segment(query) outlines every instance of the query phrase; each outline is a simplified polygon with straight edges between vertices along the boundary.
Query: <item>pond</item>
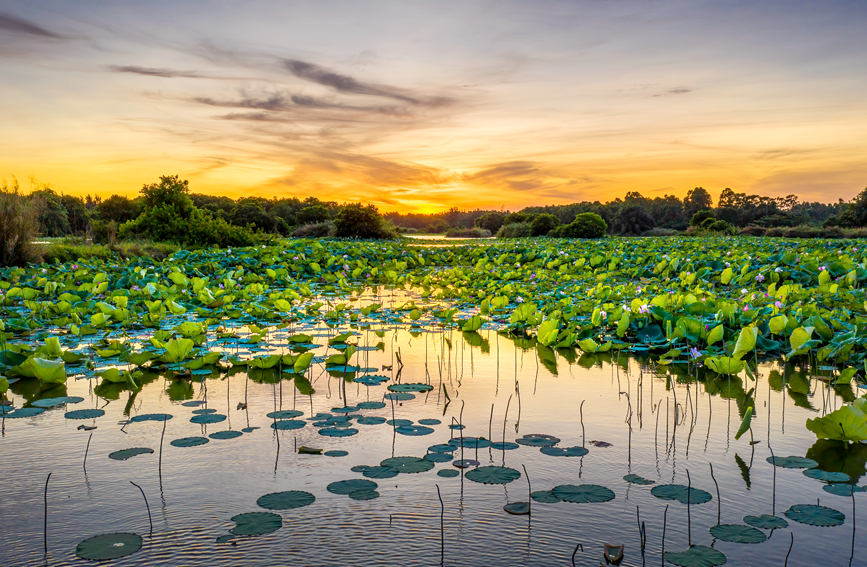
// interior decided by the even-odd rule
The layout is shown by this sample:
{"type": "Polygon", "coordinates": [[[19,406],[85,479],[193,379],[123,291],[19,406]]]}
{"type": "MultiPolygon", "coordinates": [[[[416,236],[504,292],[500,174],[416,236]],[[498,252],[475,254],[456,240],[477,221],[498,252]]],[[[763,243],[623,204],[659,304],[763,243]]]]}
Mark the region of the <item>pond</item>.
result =
{"type": "MultiPolygon", "coordinates": [[[[336,353],[327,341],[344,331],[354,333],[358,372],[327,371],[317,364],[307,371],[314,394],[307,396],[275,370],[225,369],[187,378],[171,378],[172,372],[145,376],[138,392],[123,386],[100,390],[97,378],[68,378],[65,395],[84,399],[30,417],[2,420],[3,497],[0,501],[0,563],[5,565],[82,564],[75,546],[94,535],[126,532],[142,536],[141,550],[116,561],[120,565],[270,565],[295,561],[305,565],[517,565],[569,565],[598,565],[604,543],[625,544],[625,565],[656,564],[660,559],[665,518],[665,551],[686,551],[690,542],[719,549],[732,565],[782,564],[788,552],[788,565],[846,565],[863,541],[852,520],[864,512],[864,495],[842,496],[825,491],[833,484],[805,476],[802,468],[772,467],[769,455],[811,457],[819,470],[846,472],[859,483],[867,456],[862,446],[846,450],[805,430],[805,419],[838,408],[851,394],[792,368],[761,364],[756,381],[663,367],[622,354],[582,355],[576,351],[543,352],[535,345],[487,330],[474,333],[382,323],[367,328],[311,326],[270,332],[262,352],[287,352],[287,337],[302,332],[312,335],[317,357],[336,353]],[[788,527],[738,532],[732,536],[762,539],[757,545],[715,539],[708,530],[718,523],[744,525],[743,517],[775,514],[788,527]],[[845,515],[839,526],[819,527],[800,523],[785,513],[793,506],[818,503],[845,515]],[[286,491],[305,491],[316,500],[285,510],[256,505],[261,496],[286,491]],[[654,496],[653,488],[668,484],[687,485],[705,491],[689,506],[654,496]],[[261,528],[232,523],[231,517],[252,512],[277,514],[276,522],[257,537],[238,535],[261,528]],[[374,492],[335,494],[333,482],[365,479],[377,484],[374,492]],[[43,489],[48,472],[48,558],[43,560],[43,489]],[[735,439],[746,406],[756,407],[750,433],[735,439]],[[509,515],[502,507],[511,502],[531,502],[531,515],[509,515]],[[106,413],[93,419],[68,419],[65,412],[96,408],[106,413]],[[113,452],[138,447],[154,450],[119,460],[109,457],[113,452]],[[346,380],[364,375],[383,376],[383,383],[370,385],[346,380]],[[301,446],[347,454],[335,456],[299,454],[301,446]],[[411,457],[395,469],[376,465],[391,457],[411,457]],[[203,445],[176,447],[177,439],[206,438],[203,445]],[[136,416],[170,413],[170,420],[135,421],[136,416]],[[453,465],[458,458],[479,461],[464,470],[453,465]],[[131,482],[140,485],[150,506],[152,533],[142,493],[131,482]],[[528,499],[527,474],[536,498],[528,499]],[[639,520],[644,527],[644,561],[639,520]],[[200,425],[190,420],[213,415],[200,425]]],[[[11,399],[17,408],[54,393],[13,383],[11,399]]],[[[223,349],[234,355],[246,348],[235,342],[223,349]]]]}

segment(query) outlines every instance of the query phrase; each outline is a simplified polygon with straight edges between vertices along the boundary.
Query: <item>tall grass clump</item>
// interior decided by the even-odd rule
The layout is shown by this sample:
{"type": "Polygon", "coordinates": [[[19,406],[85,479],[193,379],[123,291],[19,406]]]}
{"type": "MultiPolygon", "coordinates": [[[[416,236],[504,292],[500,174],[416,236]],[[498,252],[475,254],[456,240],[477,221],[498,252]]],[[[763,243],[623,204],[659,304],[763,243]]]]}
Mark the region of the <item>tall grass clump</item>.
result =
{"type": "Polygon", "coordinates": [[[0,266],[19,266],[37,260],[36,251],[31,243],[36,235],[38,212],[36,204],[32,201],[19,193],[18,186],[16,182],[11,187],[3,183],[0,187],[0,266]]]}

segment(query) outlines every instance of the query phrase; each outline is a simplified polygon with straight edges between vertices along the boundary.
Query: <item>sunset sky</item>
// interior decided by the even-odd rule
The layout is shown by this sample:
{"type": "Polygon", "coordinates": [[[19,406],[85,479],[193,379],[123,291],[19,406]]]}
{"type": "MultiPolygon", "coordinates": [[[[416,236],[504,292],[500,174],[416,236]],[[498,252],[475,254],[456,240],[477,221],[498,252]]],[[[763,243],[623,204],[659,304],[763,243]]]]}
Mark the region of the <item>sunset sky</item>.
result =
{"type": "Polygon", "coordinates": [[[21,2],[0,1],[0,180],[17,178],[23,188],[46,184],[65,194],[136,194],[142,185],[172,172],[190,180],[193,192],[274,197],[312,195],[326,200],[371,202],[384,210],[433,212],[453,206],[515,209],[529,205],[612,199],[634,190],[649,196],[685,193],[694,186],[705,186],[715,198],[724,187],[766,195],[798,194],[803,200],[847,201],[867,185],[867,2],[602,1],[309,2],[155,1],[21,2]]]}

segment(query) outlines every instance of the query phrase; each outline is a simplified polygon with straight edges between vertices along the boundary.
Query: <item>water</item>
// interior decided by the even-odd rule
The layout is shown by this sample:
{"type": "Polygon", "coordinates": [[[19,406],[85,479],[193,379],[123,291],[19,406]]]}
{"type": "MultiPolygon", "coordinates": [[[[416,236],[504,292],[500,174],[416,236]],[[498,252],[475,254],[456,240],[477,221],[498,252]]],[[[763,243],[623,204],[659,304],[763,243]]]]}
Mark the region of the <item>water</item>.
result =
{"type": "MultiPolygon", "coordinates": [[[[777,468],[774,503],[768,442],[777,456],[806,455],[817,441],[804,422],[842,405],[845,393],[790,369],[782,385],[778,366],[761,365],[758,380],[670,377],[626,356],[556,357],[555,365],[541,363],[535,348],[524,349],[490,330],[471,337],[474,347],[457,331],[413,332],[405,326],[378,325],[358,332],[358,345],[380,348],[358,351],[356,364],[392,378],[384,385],[368,387],[330,375],[315,365],[310,376],[315,393],[305,397],[287,380],[278,384],[256,383],[238,369],[192,383],[186,395],[227,416],[225,422],[202,426],[189,422],[193,411],[167,393],[172,380],[160,375],[134,395],[126,389],[111,401],[95,395],[96,378],[68,379],[67,394],[86,399],[65,409],[104,408],[105,416],[85,421],[65,419],[62,406],[31,418],[1,420],[0,565],[88,565],[74,554],[78,541],[101,533],[136,532],[145,538],[141,551],[112,563],[119,565],[440,565],[441,557],[439,486],[444,504],[444,564],[449,565],[569,565],[576,546],[575,565],[599,565],[604,542],[626,544],[624,565],[643,565],[636,511],[646,526],[646,565],[660,564],[664,510],[668,503],[665,551],[686,550],[689,536],[694,544],[712,544],[708,528],[717,523],[718,503],[709,463],[719,484],[721,523],[741,523],[745,514],[783,514],[791,505],[821,502],[846,514],[844,525],[824,528],[792,522],[759,545],[714,542],[732,565],[782,565],[794,533],[788,565],[850,565],[865,564],[856,551],[866,543],[853,520],[853,500],[824,492],[820,481],[805,477],[801,470],[777,468]],[[325,491],[331,481],[364,477],[349,470],[353,465],[374,465],[391,456],[423,456],[427,448],[461,433],[446,426],[463,415],[464,435],[503,440],[506,406],[505,440],[531,433],[555,434],[563,447],[586,444],[590,454],[580,458],[547,456],[531,446],[509,451],[464,449],[464,457],[517,469],[523,476],[507,485],[483,485],[462,477],[442,478],[435,471],[454,467],[445,462],[426,472],[376,480],[381,497],[361,502],[325,491]],[[433,390],[392,406],[357,413],[393,418],[442,420],[431,435],[413,437],[397,434],[390,425],[354,425],[360,434],[341,438],[323,437],[309,421],[303,429],[274,432],[268,411],[298,408],[305,416],[381,397],[395,380],[432,384],[433,390]],[[311,506],[280,512],[284,527],[267,535],[216,543],[232,527],[231,516],[259,510],[257,497],[283,490],[307,490],[317,498],[311,506]],[[535,492],[563,484],[600,484],[616,492],[614,501],[588,504],[532,502],[532,516],[511,516],[501,509],[508,502],[529,500],[524,465],[535,492]],[[629,472],[663,483],[686,484],[688,469],[692,485],[712,493],[712,502],[691,506],[688,523],[686,505],[654,498],[649,487],[628,484],[621,478],[629,472]],[[259,428],[240,437],[188,448],[170,446],[172,439],[250,426],[259,428]],[[129,415],[170,412],[159,469],[162,422],[125,423],[129,415]],[[751,435],[733,439],[740,423],[739,406],[755,404],[751,435]],[[108,452],[131,447],[150,447],[156,452],[118,461],[107,458],[108,452]],[[346,458],[297,454],[301,446],[348,450],[346,458]],[[43,557],[43,488],[48,472],[48,557],[43,557]],[[82,465],[89,432],[77,429],[80,424],[95,424],[85,472],[82,465]],[[152,538],[141,493],[129,481],[142,486],[154,517],[152,538]],[[590,441],[610,442],[611,447],[595,447],[590,441]],[[583,400],[583,432],[579,411],[583,400]]],[[[861,446],[842,464],[839,451],[825,451],[820,467],[864,471],[861,446]]],[[[41,396],[18,385],[9,393],[16,405],[41,396]]],[[[865,494],[855,494],[854,516],[864,518],[865,494]]],[[[314,328],[312,333],[333,335],[344,329],[314,328]]],[[[272,345],[288,332],[271,333],[272,345]]]]}

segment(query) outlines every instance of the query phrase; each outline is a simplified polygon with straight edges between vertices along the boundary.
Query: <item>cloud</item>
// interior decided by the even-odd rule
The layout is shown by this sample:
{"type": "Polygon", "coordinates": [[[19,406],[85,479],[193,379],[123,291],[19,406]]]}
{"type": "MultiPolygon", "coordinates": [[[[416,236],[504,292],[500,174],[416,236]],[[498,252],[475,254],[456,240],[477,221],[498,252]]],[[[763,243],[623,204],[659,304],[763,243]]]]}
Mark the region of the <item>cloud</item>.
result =
{"type": "Polygon", "coordinates": [[[658,97],[670,95],[679,95],[688,94],[694,91],[694,89],[686,87],[673,87],[661,93],[656,93],[651,96],[658,97]]]}
{"type": "Polygon", "coordinates": [[[207,78],[207,77],[192,71],[182,71],[169,69],[145,67],[132,65],[110,65],[108,69],[115,72],[136,74],[148,76],[167,78],[207,78]]]}
{"type": "Polygon", "coordinates": [[[538,189],[541,185],[541,178],[546,175],[536,163],[528,161],[510,161],[492,165],[480,171],[464,176],[464,180],[476,184],[503,186],[513,190],[522,191],[528,191],[538,189]]]}
{"type": "Polygon", "coordinates": [[[196,102],[210,106],[234,108],[244,108],[271,111],[281,111],[290,109],[293,105],[291,98],[279,93],[275,93],[264,98],[258,98],[242,95],[241,98],[234,100],[219,100],[208,97],[197,97],[193,99],[196,102]]]}
{"type": "Polygon", "coordinates": [[[34,23],[11,14],[5,13],[0,13],[0,30],[6,31],[17,34],[57,40],[62,39],[68,39],[64,36],[56,33],[34,23]]]}

